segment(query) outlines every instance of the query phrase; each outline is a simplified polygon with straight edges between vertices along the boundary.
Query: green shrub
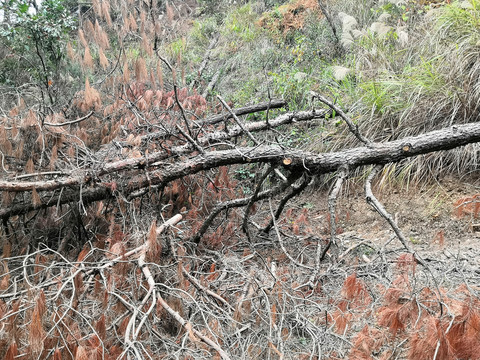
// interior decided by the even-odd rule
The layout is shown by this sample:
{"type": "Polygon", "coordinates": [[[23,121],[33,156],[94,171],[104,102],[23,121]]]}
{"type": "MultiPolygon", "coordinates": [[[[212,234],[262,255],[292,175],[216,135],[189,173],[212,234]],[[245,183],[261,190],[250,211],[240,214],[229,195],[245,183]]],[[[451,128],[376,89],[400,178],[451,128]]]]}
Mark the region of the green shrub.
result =
{"type": "Polygon", "coordinates": [[[250,42],[256,39],[258,32],[255,24],[258,15],[253,10],[251,4],[247,4],[228,13],[224,21],[222,32],[225,37],[230,40],[235,44],[232,46],[238,45],[238,42],[250,42]]]}

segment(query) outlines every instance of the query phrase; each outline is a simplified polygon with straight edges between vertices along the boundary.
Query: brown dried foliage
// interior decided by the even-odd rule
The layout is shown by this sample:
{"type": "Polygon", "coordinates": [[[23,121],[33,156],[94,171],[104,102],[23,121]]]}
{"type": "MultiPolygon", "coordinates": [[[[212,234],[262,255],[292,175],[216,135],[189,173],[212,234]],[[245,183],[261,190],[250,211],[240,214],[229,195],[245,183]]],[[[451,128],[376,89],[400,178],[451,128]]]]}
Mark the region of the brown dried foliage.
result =
{"type": "Polygon", "coordinates": [[[156,232],[156,221],[154,220],[151,224],[147,237],[147,241],[146,262],[158,262],[161,256],[162,250],[162,245],[159,237],[156,232]]]}
{"type": "Polygon", "coordinates": [[[87,69],[93,69],[94,65],[92,56],[91,55],[89,47],[87,46],[84,51],[83,66],[87,69]]]}
{"type": "Polygon", "coordinates": [[[9,346],[8,348],[4,359],[7,360],[15,360],[18,354],[18,349],[17,344],[14,340],[9,346]]]}
{"type": "Polygon", "coordinates": [[[101,48],[99,48],[99,60],[100,64],[105,71],[108,68],[109,64],[109,62],[104,53],[103,49],[101,48]]]}
{"type": "Polygon", "coordinates": [[[472,218],[477,218],[480,211],[480,194],[476,194],[469,197],[462,198],[454,202],[454,207],[455,215],[459,218],[463,217],[467,215],[474,217],[472,218]]]}
{"type": "Polygon", "coordinates": [[[31,353],[34,357],[38,357],[42,353],[44,344],[44,340],[46,333],[43,327],[41,311],[44,311],[44,304],[40,304],[38,300],[36,305],[32,314],[31,321],[29,325],[28,332],[28,336],[29,348],[31,353]]]}
{"type": "Polygon", "coordinates": [[[381,348],[384,344],[386,340],[383,332],[378,329],[369,327],[368,325],[365,325],[363,329],[354,337],[353,345],[349,353],[349,359],[367,360],[374,359],[373,354],[378,354],[381,348]]]}
{"type": "Polygon", "coordinates": [[[283,15],[278,19],[269,13],[267,13],[258,20],[259,25],[274,32],[280,31],[285,36],[291,31],[301,29],[303,28],[308,15],[312,14],[318,17],[322,16],[318,2],[314,0],[297,0],[281,6],[275,11],[278,11],[283,15]]]}

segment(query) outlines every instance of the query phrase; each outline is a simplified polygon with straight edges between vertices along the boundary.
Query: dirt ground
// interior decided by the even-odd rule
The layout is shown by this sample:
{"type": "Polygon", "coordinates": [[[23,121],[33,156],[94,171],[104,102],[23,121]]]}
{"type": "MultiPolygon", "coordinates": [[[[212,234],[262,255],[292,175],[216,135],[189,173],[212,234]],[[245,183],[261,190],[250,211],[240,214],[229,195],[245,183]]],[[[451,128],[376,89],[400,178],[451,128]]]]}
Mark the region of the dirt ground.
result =
{"type": "MultiPolygon", "coordinates": [[[[386,209],[394,218],[413,249],[423,257],[448,261],[448,259],[462,257],[473,267],[477,267],[480,260],[480,214],[475,215],[475,195],[480,194],[480,180],[472,179],[462,182],[457,179],[445,179],[431,184],[419,186],[374,185],[373,192],[386,209]]],[[[345,248],[364,241],[379,247],[387,243],[398,248],[402,247],[389,225],[365,200],[363,186],[349,184],[337,202],[337,225],[339,229],[339,236],[345,248]]],[[[328,208],[327,201],[328,195],[323,191],[311,191],[297,200],[297,214],[303,209],[309,209],[310,224],[314,233],[327,237],[328,208]]]]}
{"type": "MultiPolygon", "coordinates": [[[[417,262],[409,276],[399,275],[407,252],[387,222],[366,202],[363,187],[359,181],[346,184],[337,204],[337,223],[339,246],[335,259],[331,258],[321,262],[317,273],[312,279],[319,239],[323,249],[329,238],[328,191],[311,188],[290,203],[279,220],[278,233],[272,235],[271,241],[257,242],[253,247],[265,260],[247,263],[263,287],[274,287],[271,272],[265,268],[273,268],[270,261],[275,260],[277,274],[282,281],[282,290],[293,299],[304,297],[310,301],[311,308],[302,303],[302,313],[306,319],[314,319],[321,312],[333,314],[331,327],[325,331],[326,340],[318,339],[326,353],[333,359],[356,359],[357,335],[367,326],[378,333],[388,334],[388,324],[379,314],[386,309],[405,309],[418,303],[430,311],[423,313],[421,322],[417,318],[410,322],[404,319],[401,332],[389,338],[375,354],[368,352],[368,359],[386,359],[377,355],[394,349],[389,359],[433,358],[436,344],[422,357],[408,355],[413,347],[412,336],[428,330],[422,325],[439,318],[446,329],[451,319],[462,320],[462,297],[467,298],[462,289],[468,288],[469,294],[478,299],[480,292],[480,219],[474,214],[480,215],[480,203],[475,196],[480,193],[480,180],[470,178],[463,181],[456,179],[447,179],[420,186],[391,184],[373,184],[372,191],[396,220],[410,247],[423,261],[417,262]],[[371,301],[363,307],[353,305],[353,300],[346,295],[347,281],[354,275],[366,290],[371,301]],[[447,318],[436,305],[444,302],[449,310],[447,318]],[[396,292],[400,294],[396,302],[390,303],[388,295],[396,292]],[[310,291],[307,285],[311,279],[317,280],[317,287],[310,291]],[[342,319],[349,323],[347,328],[341,328],[342,319]],[[351,304],[345,309],[339,309],[346,303],[351,304]]],[[[243,243],[229,261],[244,264],[243,243]]],[[[257,213],[258,223],[269,218],[270,212],[257,213]]],[[[302,326],[309,327],[311,321],[302,321],[302,326]]],[[[294,300],[289,306],[299,306],[294,300]]],[[[316,328],[314,334],[323,333],[316,328]]]]}

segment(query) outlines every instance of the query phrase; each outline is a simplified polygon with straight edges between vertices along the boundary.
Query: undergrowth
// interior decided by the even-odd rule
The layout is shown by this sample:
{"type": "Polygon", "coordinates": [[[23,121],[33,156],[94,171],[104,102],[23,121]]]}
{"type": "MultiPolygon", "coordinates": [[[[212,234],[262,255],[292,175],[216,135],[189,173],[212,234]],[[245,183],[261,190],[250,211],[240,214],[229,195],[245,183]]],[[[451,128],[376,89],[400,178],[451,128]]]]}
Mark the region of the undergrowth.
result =
{"type": "MultiPolygon", "coordinates": [[[[238,358],[317,358],[386,359],[401,356],[411,359],[477,358],[480,345],[480,312],[476,272],[462,269],[462,259],[420,268],[412,254],[403,253],[390,240],[378,248],[364,240],[322,263],[319,250],[328,248],[331,225],[350,215],[320,212],[322,226],[315,229],[306,203],[302,209],[290,208],[273,222],[273,196],[266,201],[255,197],[278,180],[266,173],[265,185],[252,186],[264,167],[257,165],[223,167],[169,181],[160,187],[153,185],[145,164],[128,168],[136,159],[178,151],[170,166],[192,154],[179,152],[191,145],[202,154],[200,143],[208,131],[223,132],[202,118],[222,111],[214,95],[221,94],[235,107],[283,96],[290,111],[312,108],[311,89],[336,100],[370,140],[387,141],[477,119],[479,100],[478,1],[456,2],[436,8],[427,3],[379,4],[375,1],[318,2],[309,0],[240,2],[219,16],[218,7],[228,3],[205,1],[178,4],[160,3],[155,10],[143,2],[131,7],[120,1],[92,1],[92,8],[82,14],[82,24],[63,46],[69,61],[63,78],[41,79],[42,83],[4,92],[0,133],[1,169],[12,179],[45,177],[53,182],[65,172],[91,167],[96,170],[114,160],[131,177],[116,181],[106,173],[100,180],[85,173],[85,187],[48,192],[34,189],[24,194],[2,191],[2,208],[11,209],[25,201],[35,210],[6,217],[1,232],[3,251],[0,275],[0,354],[6,358],[115,359],[141,353],[148,357],[197,359],[218,357],[221,349],[238,358]],[[201,229],[218,205],[257,191],[245,214],[233,207],[201,229]],[[111,195],[108,201],[62,203],[62,196],[87,193],[98,183],[111,195]],[[182,218],[166,235],[158,236],[156,223],[175,216],[182,218]],[[245,239],[249,227],[276,229],[251,241],[245,239]],[[117,191],[138,181],[148,184],[134,195],[117,191]],[[64,97],[53,98],[55,85],[65,87],[64,97]],[[41,208],[58,195],[57,207],[41,208]]],[[[385,168],[381,182],[411,184],[431,176],[477,170],[477,145],[429,155],[385,168]]],[[[319,151],[339,150],[357,145],[334,112],[319,122],[265,135],[264,142],[319,151]]],[[[457,215],[478,217],[477,195],[456,202],[457,215]]],[[[246,117],[246,121],[271,119],[282,110],[269,110],[246,117]]],[[[234,137],[230,143],[243,146],[253,140],[234,137]]],[[[203,144],[221,149],[227,142],[203,144]]],[[[287,179],[282,192],[296,186],[287,179]]],[[[437,241],[443,245],[444,233],[439,230],[437,241]]],[[[1,65],[10,68],[16,62],[10,59],[1,65]]]]}
{"type": "MultiPolygon", "coordinates": [[[[409,1],[396,5],[392,3],[378,4],[374,2],[325,2],[324,9],[333,22],[328,21],[318,3],[304,0],[292,1],[268,7],[253,1],[234,10],[215,26],[222,34],[218,51],[229,55],[216,89],[235,103],[248,103],[271,97],[284,97],[291,108],[304,109],[311,106],[309,91],[314,90],[335,98],[340,106],[347,110],[365,135],[373,141],[388,141],[459,123],[475,121],[479,103],[478,64],[478,26],[479,9],[476,1],[451,2],[439,5],[432,2],[409,1]],[[357,20],[351,31],[353,42],[348,46],[343,46],[342,21],[338,18],[341,11],[357,20]],[[341,79],[335,78],[333,69],[336,65],[348,69],[349,75],[341,79]],[[242,16],[242,22],[234,22],[242,16]],[[379,32],[382,26],[386,33],[379,32]]],[[[466,170],[476,169],[476,144],[464,148],[417,158],[406,167],[410,181],[426,181],[429,177],[450,174],[462,175],[466,170]]],[[[312,144],[306,146],[314,151],[337,150],[356,145],[355,140],[344,126],[333,121],[317,132],[329,132],[322,145],[315,141],[316,135],[312,135],[312,144]]],[[[209,17],[196,20],[197,24],[211,24],[209,17]]],[[[401,174],[395,170],[392,175],[401,174]]]]}

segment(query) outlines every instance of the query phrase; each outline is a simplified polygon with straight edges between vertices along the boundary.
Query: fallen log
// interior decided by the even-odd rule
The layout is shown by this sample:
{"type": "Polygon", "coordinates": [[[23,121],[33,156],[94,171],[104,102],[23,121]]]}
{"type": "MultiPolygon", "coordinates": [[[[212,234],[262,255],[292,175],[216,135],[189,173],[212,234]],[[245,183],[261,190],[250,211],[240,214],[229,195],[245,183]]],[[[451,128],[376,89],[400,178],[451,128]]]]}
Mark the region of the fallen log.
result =
{"type": "MultiPolygon", "coordinates": [[[[41,191],[54,190],[62,187],[86,184],[93,178],[98,178],[104,175],[125,170],[140,169],[146,168],[160,161],[170,158],[188,154],[195,151],[195,147],[190,143],[173,147],[167,151],[160,151],[144,156],[113,161],[95,169],[90,168],[81,170],[76,170],[66,177],[59,177],[53,180],[43,181],[30,181],[32,182],[10,180],[0,181],[0,191],[20,192],[32,190],[41,191]]],[[[257,132],[297,122],[305,122],[320,118],[324,118],[327,112],[314,109],[310,111],[294,112],[283,114],[272,120],[267,123],[263,121],[246,124],[245,127],[248,132],[257,132]]],[[[204,146],[213,146],[244,134],[246,132],[239,126],[234,126],[226,131],[218,131],[201,137],[197,139],[197,145],[204,146]]]]}
{"type": "Polygon", "coordinates": [[[335,171],[343,166],[353,169],[363,165],[384,164],[398,162],[407,158],[437,151],[448,150],[471,143],[480,142],[480,123],[471,123],[434,131],[414,137],[409,137],[385,143],[373,143],[368,146],[363,146],[342,151],[320,154],[298,150],[285,149],[279,146],[240,147],[231,150],[215,151],[208,152],[177,163],[167,165],[151,173],[149,177],[141,176],[129,182],[127,187],[130,192],[149,185],[164,184],[184,176],[226,165],[253,163],[267,163],[284,167],[286,170],[305,172],[312,175],[330,173],[335,171]]]}
{"type": "MultiPolygon", "coordinates": [[[[276,109],[286,106],[287,102],[281,99],[274,99],[270,101],[239,108],[233,110],[233,113],[237,116],[241,116],[269,110],[276,109]]],[[[204,119],[196,121],[192,126],[194,126],[194,130],[200,130],[200,128],[210,125],[214,125],[226,121],[234,116],[229,112],[211,116],[204,119]]],[[[179,134],[178,130],[175,128],[168,129],[166,128],[159,131],[152,132],[145,135],[141,136],[141,140],[143,143],[171,137],[179,134]]],[[[120,141],[119,145],[126,145],[126,141],[120,141]]]]}
{"type": "MultiPolygon", "coordinates": [[[[279,166],[292,172],[305,172],[310,175],[330,173],[346,166],[351,170],[358,167],[368,165],[393,163],[412,157],[432,152],[447,150],[472,143],[480,142],[480,123],[472,123],[463,125],[458,125],[413,137],[409,137],[385,143],[373,143],[369,145],[336,152],[318,154],[299,150],[286,149],[280,146],[237,147],[229,150],[213,151],[203,153],[184,160],[172,163],[158,164],[156,169],[145,174],[123,180],[119,178],[113,189],[111,184],[92,183],[87,187],[74,186],[70,183],[64,185],[67,189],[66,194],[51,196],[41,204],[21,203],[0,209],[0,218],[4,219],[34,210],[80,200],[87,203],[112,197],[115,190],[127,194],[132,194],[136,191],[155,185],[164,186],[174,180],[203,171],[227,165],[253,163],[269,163],[275,166],[279,166]]],[[[6,190],[15,189],[22,191],[33,189],[44,186],[47,182],[21,182],[11,183],[3,181],[0,185],[0,189],[6,190]]],[[[127,195],[126,199],[132,199],[127,195]]]]}

